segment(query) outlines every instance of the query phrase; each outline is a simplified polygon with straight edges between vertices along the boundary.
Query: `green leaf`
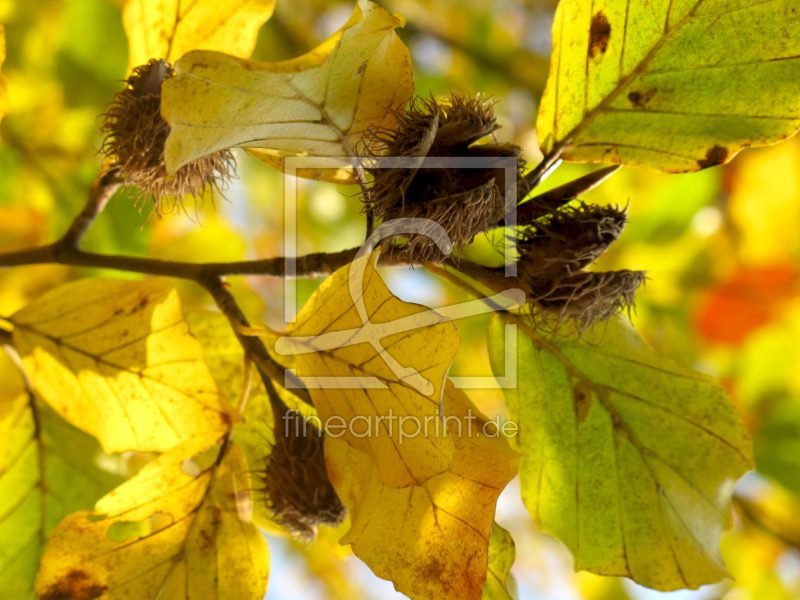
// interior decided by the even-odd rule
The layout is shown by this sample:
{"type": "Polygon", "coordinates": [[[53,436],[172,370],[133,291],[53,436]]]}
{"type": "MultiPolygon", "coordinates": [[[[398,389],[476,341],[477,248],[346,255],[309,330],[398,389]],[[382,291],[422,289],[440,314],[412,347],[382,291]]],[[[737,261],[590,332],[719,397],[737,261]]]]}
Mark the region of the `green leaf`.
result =
{"type": "Polygon", "coordinates": [[[688,172],[728,162],[742,148],[776,143],[790,136],[800,127],[800,99],[796,85],[800,75],[800,0],[561,0],[553,24],[553,56],[551,70],[536,126],[544,154],[568,146],[564,159],[582,162],[609,162],[647,167],[668,172],[688,172]]]}
{"type": "Polygon", "coordinates": [[[495,521],[490,536],[488,550],[488,569],[487,580],[482,592],[482,600],[511,600],[512,596],[508,588],[515,587],[513,577],[509,574],[515,559],[516,553],[514,541],[509,532],[502,528],[495,521]]]}
{"type": "MultiPolygon", "coordinates": [[[[523,500],[538,526],[563,541],[574,554],[576,570],[588,570],[598,574],[628,576],[646,586],[661,590],[695,588],[728,576],[718,547],[722,531],[731,525],[730,499],[735,481],[753,466],[750,436],[722,387],[713,378],[680,366],[652,351],[627,321],[615,319],[597,327],[578,342],[574,337],[558,337],[554,343],[536,334],[520,318],[518,325],[526,335],[518,335],[518,387],[507,398],[511,412],[519,421],[518,443],[523,452],[520,470],[523,500]]],[[[497,319],[492,326],[490,344],[494,370],[503,374],[503,328],[497,319]]]]}
{"type": "Polygon", "coordinates": [[[40,401],[22,394],[12,401],[0,400],[0,404],[7,403],[8,411],[0,421],[0,587],[5,597],[17,599],[34,598],[33,585],[51,530],[70,513],[92,507],[95,501],[125,480],[101,469],[97,465],[102,452],[96,440],[71,426],[40,401]]]}

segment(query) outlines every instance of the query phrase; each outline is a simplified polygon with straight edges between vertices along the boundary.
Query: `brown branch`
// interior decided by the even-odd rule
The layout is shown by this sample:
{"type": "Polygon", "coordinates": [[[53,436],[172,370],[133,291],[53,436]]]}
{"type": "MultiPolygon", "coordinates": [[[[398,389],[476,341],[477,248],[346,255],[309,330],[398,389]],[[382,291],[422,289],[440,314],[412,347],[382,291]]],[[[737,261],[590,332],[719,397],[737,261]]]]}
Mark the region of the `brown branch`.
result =
{"type": "Polygon", "coordinates": [[[81,213],[77,216],[59,242],[59,246],[63,249],[78,249],[83,237],[92,225],[97,217],[102,211],[110,198],[115,194],[122,182],[118,169],[112,168],[105,172],[96,180],[91,189],[88,201],[81,213]]]}
{"type": "Polygon", "coordinates": [[[237,326],[250,327],[249,322],[220,278],[213,275],[196,280],[211,295],[217,305],[230,322],[245,352],[246,356],[255,362],[262,374],[281,383],[282,387],[287,388],[287,382],[291,381],[291,392],[308,404],[313,405],[309,392],[297,378],[287,373],[285,369],[272,358],[260,338],[252,336],[245,336],[238,333],[237,326]]]}

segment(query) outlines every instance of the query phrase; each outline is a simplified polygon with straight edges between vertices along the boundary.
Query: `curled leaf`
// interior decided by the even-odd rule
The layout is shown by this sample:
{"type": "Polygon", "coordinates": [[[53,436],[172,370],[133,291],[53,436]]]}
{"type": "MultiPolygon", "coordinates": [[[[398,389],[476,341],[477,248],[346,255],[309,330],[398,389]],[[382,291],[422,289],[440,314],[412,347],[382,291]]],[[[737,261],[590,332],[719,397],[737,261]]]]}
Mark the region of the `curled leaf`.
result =
{"type": "MultiPolygon", "coordinates": [[[[360,0],[350,20],[326,42],[306,55],[280,63],[260,63],[210,51],[191,52],[175,64],[176,75],[163,88],[162,113],[172,130],[166,144],[165,157],[168,173],[174,173],[182,166],[206,155],[235,146],[243,147],[272,166],[283,170],[283,156],[355,157],[369,128],[375,126],[388,127],[395,121],[391,111],[404,105],[411,96],[413,85],[408,51],[393,30],[404,25],[403,19],[366,0],[360,0]]],[[[350,168],[299,171],[301,176],[340,182],[354,182],[350,168]]]]}

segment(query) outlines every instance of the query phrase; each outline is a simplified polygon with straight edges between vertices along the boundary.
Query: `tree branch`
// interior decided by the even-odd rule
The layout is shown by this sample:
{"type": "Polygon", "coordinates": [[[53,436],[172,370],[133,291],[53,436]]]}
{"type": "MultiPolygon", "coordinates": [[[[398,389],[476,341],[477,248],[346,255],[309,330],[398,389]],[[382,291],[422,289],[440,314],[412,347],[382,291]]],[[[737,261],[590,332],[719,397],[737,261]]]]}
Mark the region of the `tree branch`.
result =
{"type": "Polygon", "coordinates": [[[83,237],[93,224],[97,216],[101,213],[108,201],[116,192],[122,183],[118,168],[111,168],[100,176],[92,186],[88,201],[81,213],[77,216],[59,242],[59,246],[63,249],[71,249],[78,250],[83,237]]]}
{"type": "Polygon", "coordinates": [[[287,373],[283,366],[279,365],[270,355],[260,338],[252,336],[245,336],[238,333],[237,326],[250,327],[249,322],[220,278],[213,276],[207,276],[196,280],[211,295],[217,305],[230,322],[245,352],[246,356],[255,362],[260,371],[271,379],[281,382],[283,387],[287,389],[287,382],[291,382],[290,390],[298,397],[309,405],[313,405],[309,392],[297,378],[287,373]]]}

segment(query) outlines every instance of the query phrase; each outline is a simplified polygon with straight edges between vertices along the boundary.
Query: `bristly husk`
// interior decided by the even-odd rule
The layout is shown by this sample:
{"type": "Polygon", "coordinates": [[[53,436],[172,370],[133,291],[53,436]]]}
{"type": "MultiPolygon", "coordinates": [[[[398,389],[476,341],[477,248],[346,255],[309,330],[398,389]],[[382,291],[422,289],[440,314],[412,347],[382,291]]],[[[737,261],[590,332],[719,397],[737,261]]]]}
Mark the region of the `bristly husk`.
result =
{"type": "Polygon", "coordinates": [[[169,212],[182,205],[182,198],[190,194],[195,199],[208,186],[213,186],[218,192],[225,188],[235,174],[236,164],[233,154],[227,149],[199,159],[179,169],[174,178],[168,178],[164,161],[164,145],[171,129],[160,113],[161,89],[163,82],[175,73],[165,60],[152,60],[146,64],[135,68],[126,82],[126,87],[115,95],[114,101],[106,114],[102,128],[104,134],[103,151],[112,162],[112,167],[119,167],[123,173],[128,190],[134,189],[138,207],[152,196],[155,210],[158,214],[169,212]],[[170,207],[166,204],[168,197],[174,197],[174,202],[170,207]]]}
{"type": "Polygon", "coordinates": [[[627,222],[626,211],[612,206],[601,207],[582,203],[577,206],[566,206],[554,212],[548,217],[535,222],[521,231],[517,240],[520,268],[530,276],[541,277],[575,273],[591,264],[605,252],[611,244],[619,238],[627,222]]]}
{"type": "Polygon", "coordinates": [[[318,525],[323,524],[335,527],[345,519],[346,511],[328,477],[323,449],[324,435],[298,412],[279,408],[275,414],[275,442],[263,470],[257,473],[263,486],[261,490],[276,523],[294,536],[311,543],[316,537],[318,525]]]}
{"type": "Polygon", "coordinates": [[[623,270],[607,272],[591,272],[583,271],[557,278],[541,277],[532,277],[523,271],[519,276],[519,280],[533,308],[533,317],[540,317],[540,323],[545,323],[551,316],[556,318],[556,329],[565,319],[572,318],[582,333],[595,324],[607,320],[619,311],[624,310],[630,311],[635,305],[635,293],[645,280],[645,272],[623,270]]]}
{"type": "MultiPolygon", "coordinates": [[[[450,158],[461,157],[486,159],[484,168],[381,168],[368,169],[375,178],[365,207],[378,219],[415,218],[433,220],[444,228],[453,247],[463,249],[476,235],[497,226],[505,217],[505,173],[500,159],[514,158],[517,166],[517,198],[527,194],[528,185],[522,174],[525,164],[519,147],[512,144],[489,143],[478,145],[474,143],[498,130],[492,102],[482,97],[470,98],[454,94],[444,103],[416,97],[408,111],[397,114],[397,128],[392,130],[371,130],[368,146],[373,152],[389,157],[450,158]]],[[[432,239],[419,233],[409,236],[403,251],[413,260],[440,262],[445,258],[432,239]]]]}

